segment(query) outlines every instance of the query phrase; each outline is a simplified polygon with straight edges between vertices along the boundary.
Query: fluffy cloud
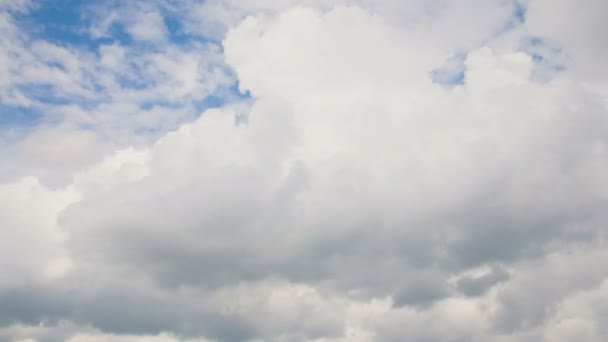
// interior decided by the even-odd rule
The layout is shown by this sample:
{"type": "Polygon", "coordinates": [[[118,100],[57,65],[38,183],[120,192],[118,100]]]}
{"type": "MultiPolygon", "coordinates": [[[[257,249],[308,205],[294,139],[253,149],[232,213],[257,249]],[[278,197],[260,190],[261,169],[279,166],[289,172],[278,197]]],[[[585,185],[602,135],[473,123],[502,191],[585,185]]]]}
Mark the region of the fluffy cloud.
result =
{"type": "MultiPolygon", "coordinates": [[[[80,162],[61,185],[50,186],[30,177],[0,186],[0,237],[5,273],[0,285],[0,337],[8,340],[71,341],[165,341],[207,339],[226,341],[463,341],[600,341],[606,337],[604,312],[606,308],[605,204],[608,197],[607,112],[604,96],[580,68],[583,59],[574,59],[565,69],[541,80],[535,77],[539,57],[525,49],[512,48],[512,36],[495,38],[513,19],[518,3],[502,2],[480,4],[478,30],[459,26],[471,16],[451,1],[424,6],[414,1],[402,7],[387,1],[331,6],[322,2],[277,4],[262,2],[205,2],[236,17],[221,21],[228,29],[220,52],[244,91],[253,99],[211,109],[153,142],[126,148],[124,142],[100,161],[80,162]],[[464,81],[447,86],[436,83],[432,73],[456,54],[463,54],[464,81]],[[408,7],[412,20],[396,20],[394,11],[408,7]]],[[[161,51],[133,52],[118,44],[103,46],[95,60],[106,83],[116,85],[116,99],[87,111],[72,107],[72,114],[96,123],[94,132],[120,132],[119,115],[130,128],[137,119],[171,127],[168,111],[138,111],[137,104],[162,94],[176,101],[189,101],[209,92],[217,84],[203,81],[220,69],[201,67],[199,46],[175,47],[162,39],[155,41],[168,47],[161,51]],[[142,78],[155,87],[120,87],[125,78],[142,78]]],[[[539,0],[531,2],[524,26],[508,34],[530,43],[529,32],[553,39],[550,19],[539,26],[535,11],[548,5],[539,0]]],[[[81,155],[61,144],[45,147],[44,140],[31,138],[15,145],[44,159],[81,155]]],[[[68,63],[68,50],[40,45],[57,53],[43,55],[68,63]]],[[[576,40],[565,37],[564,48],[576,40]]],[[[128,131],[111,137],[128,137],[128,131]]]]}

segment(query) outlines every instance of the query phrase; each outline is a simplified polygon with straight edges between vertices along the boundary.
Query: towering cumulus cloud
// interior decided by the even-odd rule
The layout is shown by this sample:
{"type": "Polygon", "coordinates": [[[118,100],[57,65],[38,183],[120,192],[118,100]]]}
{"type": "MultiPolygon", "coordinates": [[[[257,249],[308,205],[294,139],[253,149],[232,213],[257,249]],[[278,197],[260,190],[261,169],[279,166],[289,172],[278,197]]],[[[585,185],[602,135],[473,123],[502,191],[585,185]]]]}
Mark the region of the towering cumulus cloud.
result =
{"type": "Polygon", "coordinates": [[[605,0],[454,1],[231,1],[178,2],[158,1],[71,3],[59,9],[49,2],[0,1],[0,341],[76,342],[273,341],[534,341],[563,342],[608,340],[608,75],[607,4],[605,0]]]}

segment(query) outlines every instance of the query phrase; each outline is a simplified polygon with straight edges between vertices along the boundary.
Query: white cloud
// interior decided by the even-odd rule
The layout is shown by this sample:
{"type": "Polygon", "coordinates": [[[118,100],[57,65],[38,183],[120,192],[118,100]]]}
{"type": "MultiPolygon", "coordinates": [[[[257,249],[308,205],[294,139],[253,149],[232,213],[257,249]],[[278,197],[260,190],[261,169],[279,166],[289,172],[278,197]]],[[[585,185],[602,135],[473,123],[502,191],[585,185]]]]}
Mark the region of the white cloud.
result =
{"type": "MultiPolygon", "coordinates": [[[[55,107],[52,113],[70,123],[88,123],[96,127],[89,136],[67,124],[55,130],[42,129],[14,147],[43,166],[74,161],[99,146],[97,135],[103,132],[114,145],[69,169],[62,184],[51,186],[30,176],[0,187],[0,229],[8,272],[0,296],[9,304],[7,313],[0,308],[1,338],[82,341],[174,341],[202,336],[223,341],[409,341],[534,341],[603,340],[605,324],[605,205],[608,194],[607,120],[604,99],[577,65],[583,59],[540,83],[535,77],[535,58],[513,47],[514,36],[481,47],[512,15],[512,3],[477,3],[470,26],[459,27],[473,16],[453,1],[426,8],[416,1],[402,6],[391,2],[336,8],[320,2],[312,8],[263,2],[206,3],[237,17],[220,50],[201,45],[167,46],[163,51],[139,50],[116,44],[104,46],[90,67],[73,50],[37,43],[27,53],[63,66],[58,73],[66,89],[81,82],[86,69],[107,89],[101,95],[113,99],[88,111],[73,105],[55,107]],[[222,66],[223,57],[239,79],[239,86],[254,96],[249,103],[208,110],[189,123],[180,125],[192,112],[162,108],[141,109],[140,104],[159,98],[180,103],[197,100],[231,78],[222,66]],[[431,72],[463,48],[466,52],[464,84],[448,88],[433,83],[431,72]],[[139,141],[128,134],[131,127],[161,127],[157,142],[139,141]],[[394,7],[412,12],[430,11],[429,17],[411,14],[417,20],[395,21],[394,7]],[[72,321],[48,330],[34,328],[37,321],[72,321]],[[141,78],[156,85],[140,89],[123,83],[141,78]],[[31,246],[31,254],[20,253],[23,245],[31,246]]],[[[523,37],[534,30],[534,7],[544,4],[531,2],[529,22],[514,35],[523,37]]]]}
{"type": "Polygon", "coordinates": [[[122,335],[102,334],[77,334],[66,341],[71,342],[176,342],[180,341],[185,342],[206,342],[210,340],[202,339],[189,339],[187,340],[179,339],[173,336],[165,334],[162,334],[154,336],[128,335],[120,336],[122,335]]]}
{"type": "Polygon", "coordinates": [[[59,212],[78,198],[78,194],[68,189],[53,191],[43,186],[35,178],[25,178],[17,182],[0,186],[0,240],[1,260],[0,265],[4,271],[0,279],[0,289],[6,289],[44,281],[61,276],[68,271],[72,263],[63,245],[67,237],[66,232],[58,226],[56,222],[59,212]]]}
{"type": "Polygon", "coordinates": [[[590,0],[582,3],[565,0],[552,1],[540,0],[531,1],[527,15],[526,26],[530,32],[540,38],[556,44],[566,52],[572,59],[572,63],[567,66],[573,69],[582,79],[601,83],[605,83],[608,76],[604,62],[608,56],[608,39],[604,33],[608,28],[603,16],[608,9],[608,4],[604,1],[590,0]]]}
{"type": "Polygon", "coordinates": [[[225,94],[234,82],[234,77],[223,61],[221,50],[216,44],[194,41],[182,44],[169,41],[159,6],[139,3],[120,11],[94,7],[87,14],[95,29],[102,30],[98,21],[107,23],[105,36],[110,30],[116,13],[120,12],[126,29],[137,40],[154,41],[155,46],[114,42],[93,47],[59,43],[30,36],[30,32],[13,12],[18,10],[26,12],[34,7],[24,4],[0,8],[0,28],[2,35],[0,58],[0,104],[8,108],[1,114],[3,122],[20,124],[21,117],[18,113],[23,110],[26,116],[40,117],[34,120],[34,128],[3,128],[0,133],[3,142],[1,162],[6,166],[0,170],[0,179],[4,181],[13,180],[28,175],[39,177],[44,184],[65,184],[81,169],[90,165],[110,152],[118,149],[147,144],[183,123],[194,119],[198,114],[200,103],[208,96],[225,94]]]}
{"type": "Polygon", "coordinates": [[[95,37],[112,37],[116,26],[122,26],[125,32],[136,41],[159,44],[167,44],[168,32],[160,7],[155,2],[146,2],[138,1],[126,4],[112,3],[100,3],[92,7],[91,13],[88,13],[92,20],[92,24],[88,31],[95,37]]]}
{"type": "Polygon", "coordinates": [[[152,10],[137,10],[135,13],[135,17],[131,23],[129,23],[127,30],[135,39],[139,40],[157,42],[166,40],[168,33],[162,16],[158,11],[152,10]]]}

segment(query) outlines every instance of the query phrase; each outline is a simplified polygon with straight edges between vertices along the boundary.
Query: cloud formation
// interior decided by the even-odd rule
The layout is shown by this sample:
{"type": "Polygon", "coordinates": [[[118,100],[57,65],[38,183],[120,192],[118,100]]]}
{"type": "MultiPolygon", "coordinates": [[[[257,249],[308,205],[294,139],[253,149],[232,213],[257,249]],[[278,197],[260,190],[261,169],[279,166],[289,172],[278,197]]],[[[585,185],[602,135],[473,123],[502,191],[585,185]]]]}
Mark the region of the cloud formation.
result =
{"type": "Polygon", "coordinates": [[[15,98],[27,99],[21,105],[43,108],[45,121],[19,130],[3,128],[2,149],[8,151],[0,189],[0,341],[496,341],[604,341],[606,336],[608,258],[605,243],[608,191],[608,105],[602,55],[606,40],[600,33],[602,1],[589,1],[589,10],[574,12],[574,1],[504,1],[431,2],[217,1],[202,3],[135,3],[124,8],[110,2],[86,10],[90,40],[126,35],[132,40],[101,41],[90,52],[35,39],[20,31],[17,11],[33,11],[29,7],[1,5],[3,29],[13,31],[1,43],[30,58],[24,61],[7,51],[2,63],[28,70],[48,79],[0,75],[3,106],[15,106],[15,98]],[[66,104],[35,96],[34,86],[43,83],[67,100],[66,104]],[[214,108],[197,104],[214,93],[224,99],[214,108]],[[557,22],[570,27],[566,35],[557,22]],[[167,23],[179,19],[179,29],[167,23]]]}

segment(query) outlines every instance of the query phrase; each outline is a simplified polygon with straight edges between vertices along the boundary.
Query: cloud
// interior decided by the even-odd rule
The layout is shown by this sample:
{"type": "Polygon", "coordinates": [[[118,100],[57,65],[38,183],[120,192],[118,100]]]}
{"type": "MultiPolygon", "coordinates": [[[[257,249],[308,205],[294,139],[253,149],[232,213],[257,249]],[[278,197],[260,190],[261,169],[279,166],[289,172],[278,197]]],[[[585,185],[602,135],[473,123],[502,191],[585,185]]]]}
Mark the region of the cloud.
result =
{"type": "Polygon", "coordinates": [[[87,15],[91,17],[92,24],[89,29],[90,33],[96,37],[114,37],[113,31],[121,28],[134,40],[140,42],[158,44],[167,43],[168,33],[160,6],[154,2],[147,3],[139,1],[124,5],[113,2],[102,3],[92,8],[87,15]]]}
{"type": "Polygon", "coordinates": [[[105,4],[84,8],[80,27],[67,27],[68,37],[79,37],[60,41],[33,33],[34,29],[29,27],[28,16],[44,16],[44,6],[30,6],[28,1],[0,7],[0,29],[3,35],[0,62],[3,66],[0,72],[0,105],[3,112],[1,137],[2,163],[8,166],[0,171],[2,181],[10,181],[26,175],[38,177],[45,185],[65,185],[81,168],[89,166],[110,152],[118,149],[146,145],[185,122],[191,121],[208,105],[205,101],[211,97],[222,97],[226,103],[233,101],[234,76],[223,60],[221,49],[216,43],[194,39],[178,43],[169,39],[160,6],[140,3],[121,9],[105,4]],[[127,35],[132,35],[135,42],[123,41],[108,26],[106,33],[91,36],[85,29],[99,29],[100,22],[113,21],[114,13],[121,13],[127,35]],[[48,146],[49,137],[54,137],[57,146],[48,146]],[[27,125],[31,122],[37,125],[31,129],[27,125]]]}
{"type": "Polygon", "coordinates": [[[0,234],[8,277],[0,278],[0,328],[0,337],[8,340],[131,341],[217,340],[222,341],[569,341],[581,336],[591,341],[605,338],[605,229],[608,192],[607,122],[605,100],[578,68],[578,61],[565,59],[563,71],[539,80],[536,52],[511,46],[512,39],[530,42],[538,3],[530,3],[524,25],[499,38],[517,6],[509,2],[481,4],[474,10],[488,15],[473,26],[460,27],[471,15],[452,2],[424,6],[419,3],[350,3],[331,7],[325,3],[260,3],[207,2],[238,18],[229,24],[221,49],[204,44],[163,42],[164,50],[130,47],[117,42],[103,45],[92,59],[93,67],[81,61],[73,50],[41,43],[25,50],[60,65],[61,75],[78,75],[81,69],[90,70],[106,89],[92,94],[104,100],[92,109],[68,104],[52,108],[67,123],[56,130],[43,129],[12,146],[40,162],[41,175],[52,163],[73,162],[60,183],[51,185],[30,176],[0,186],[0,234]],[[192,114],[189,105],[234,78],[251,99],[192,114]],[[462,81],[448,87],[437,83],[433,73],[457,54],[462,81]],[[132,127],[161,127],[155,138],[137,140],[130,135],[132,127]],[[85,162],[78,159],[97,147],[102,132],[114,144],[85,162]],[[389,9],[407,7],[414,19],[398,21],[389,9]],[[91,136],[73,128],[79,122],[93,125],[91,136]],[[159,97],[177,106],[143,105],[159,97]],[[63,142],[63,131],[77,146],[63,142]]]}
{"type": "Polygon", "coordinates": [[[608,40],[601,32],[606,31],[606,23],[600,19],[602,13],[608,9],[606,3],[601,1],[590,1],[582,5],[569,1],[559,1],[551,2],[540,0],[531,2],[529,8],[526,19],[526,25],[532,34],[553,42],[563,49],[572,60],[569,66],[577,72],[578,76],[590,81],[604,83],[607,76],[602,65],[608,53],[608,40]]]}
{"type": "Polygon", "coordinates": [[[1,264],[6,273],[0,280],[0,289],[6,289],[21,285],[25,283],[41,281],[59,276],[69,268],[71,262],[65,250],[60,247],[66,238],[65,233],[57,225],[55,220],[58,214],[68,204],[76,199],[77,194],[68,190],[59,190],[55,191],[48,189],[42,185],[34,178],[29,177],[11,184],[3,184],[0,188],[0,224],[3,228],[0,233],[2,260],[1,264]]]}

